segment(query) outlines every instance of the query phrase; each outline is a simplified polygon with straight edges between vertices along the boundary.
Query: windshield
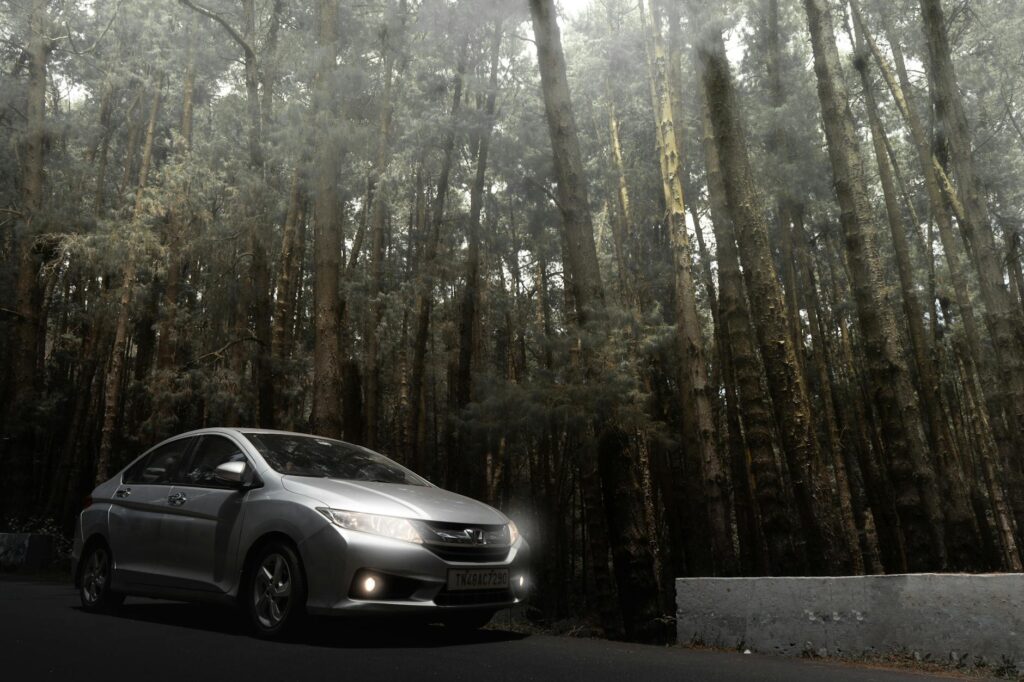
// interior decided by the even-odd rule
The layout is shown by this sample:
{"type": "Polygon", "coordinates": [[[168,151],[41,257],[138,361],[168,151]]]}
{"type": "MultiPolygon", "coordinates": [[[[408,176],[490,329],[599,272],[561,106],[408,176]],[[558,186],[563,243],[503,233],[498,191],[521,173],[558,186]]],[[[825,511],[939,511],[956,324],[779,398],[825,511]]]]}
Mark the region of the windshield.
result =
{"type": "Polygon", "coordinates": [[[416,485],[427,485],[426,481],[382,455],[358,446],[331,439],[290,434],[255,433],[244,433],[272,468],[282,474],[370,482],[416,485]]]}

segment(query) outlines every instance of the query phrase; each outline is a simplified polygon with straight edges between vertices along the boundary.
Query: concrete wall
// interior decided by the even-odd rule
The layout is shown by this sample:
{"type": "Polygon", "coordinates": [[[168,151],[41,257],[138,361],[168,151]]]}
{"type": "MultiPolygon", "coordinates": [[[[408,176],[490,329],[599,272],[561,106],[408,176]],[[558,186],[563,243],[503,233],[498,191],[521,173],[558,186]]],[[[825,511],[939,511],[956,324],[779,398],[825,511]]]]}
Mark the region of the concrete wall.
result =
{"type": "Polygon", "coordinates": [[[878,576],[771,578],[683,578],[676,581],[678,641],[683,644],[699,642],[707,645],[750,648],[754,652],[793,655],[810,654],[854,657],[899,652],[926,659],[995,665],[1015,665],[1024,672],[1024,574],[916,574],[878,576]]]}

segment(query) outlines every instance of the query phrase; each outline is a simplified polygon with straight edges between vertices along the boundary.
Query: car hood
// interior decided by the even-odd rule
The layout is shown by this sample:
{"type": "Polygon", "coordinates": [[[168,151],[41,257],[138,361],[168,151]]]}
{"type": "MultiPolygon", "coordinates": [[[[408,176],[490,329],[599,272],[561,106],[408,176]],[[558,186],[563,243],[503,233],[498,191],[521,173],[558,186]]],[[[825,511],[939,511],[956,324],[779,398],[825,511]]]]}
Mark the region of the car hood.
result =
{"type": "Polygon", "coordinates": [[[503,524],[508,522],[508,518],[493,508],[475,500],[437,487],[292,476],[282,476],[283,486],[289,491],[316,499],[328,507],[350,511],[445,522],[475,524],[503,524]]]}

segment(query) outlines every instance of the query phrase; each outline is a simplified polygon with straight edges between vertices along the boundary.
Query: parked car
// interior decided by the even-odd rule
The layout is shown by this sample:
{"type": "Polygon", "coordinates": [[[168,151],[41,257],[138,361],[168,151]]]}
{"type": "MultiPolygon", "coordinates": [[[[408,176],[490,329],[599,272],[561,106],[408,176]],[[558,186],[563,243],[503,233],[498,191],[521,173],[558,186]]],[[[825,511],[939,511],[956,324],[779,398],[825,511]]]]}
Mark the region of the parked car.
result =
{"type": "Polygon", "coordinates": [[[257,634],[270,638],[293,628],[306,614],[363,614],[406,615],[465,629],[486,625],[496,611],[521,602],[529,591],[528,546],[511,520],[491,506],[440,488],[381,454],[342,441],[298,433],[238,428],[209,428],[181,434],[156,445],[91,493],[76,527],[72,567],[84,610],[103,611],[118,606],[127,595],[237,603],[248,615],[257,634]]]}

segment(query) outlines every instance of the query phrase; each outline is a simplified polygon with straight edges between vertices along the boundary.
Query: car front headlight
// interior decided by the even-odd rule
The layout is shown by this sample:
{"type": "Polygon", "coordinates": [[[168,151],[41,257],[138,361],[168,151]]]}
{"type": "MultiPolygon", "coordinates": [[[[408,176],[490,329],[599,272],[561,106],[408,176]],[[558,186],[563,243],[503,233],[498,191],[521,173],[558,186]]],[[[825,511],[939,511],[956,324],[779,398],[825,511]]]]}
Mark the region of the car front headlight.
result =
{"type": "Polygon", "coordinates": [[[510,545],[514,545],[520,537],[520,534],[516,525],[513,521],[509,520],[508,526],[510,542],[510,545]]]}
{"type": "Polygon", "coordinates": [[[327,508],[317,508],[318,511],[335,524],[345,529],[373,534],[413,543],[422,544],[423,540],[419,532],[409,520],[403,518],[370,514],[327,508]]]}

